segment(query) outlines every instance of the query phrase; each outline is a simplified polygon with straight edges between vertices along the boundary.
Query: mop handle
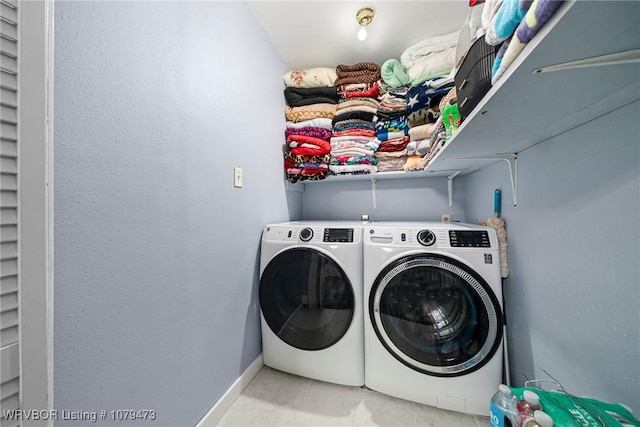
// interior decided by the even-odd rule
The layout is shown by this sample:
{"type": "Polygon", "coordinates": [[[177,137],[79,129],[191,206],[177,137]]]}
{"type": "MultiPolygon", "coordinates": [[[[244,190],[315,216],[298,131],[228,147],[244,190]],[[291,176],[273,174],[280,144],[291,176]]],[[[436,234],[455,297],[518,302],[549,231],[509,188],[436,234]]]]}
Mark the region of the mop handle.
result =
{"type": "Polygon", "coordinates": [[[500,189],[496,189],[494,193],[494,216],[495,218],[499,218],[501,213],[501,191],[500,189]]]}

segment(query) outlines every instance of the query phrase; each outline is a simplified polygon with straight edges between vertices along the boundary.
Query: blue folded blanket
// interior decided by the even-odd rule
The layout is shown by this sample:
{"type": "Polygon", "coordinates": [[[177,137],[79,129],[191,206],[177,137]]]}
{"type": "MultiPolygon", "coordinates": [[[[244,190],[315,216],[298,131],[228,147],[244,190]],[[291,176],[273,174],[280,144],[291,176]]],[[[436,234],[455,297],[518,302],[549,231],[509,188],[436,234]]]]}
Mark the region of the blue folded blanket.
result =
{"type": "Polygon", "coordinates": [[[513,35],[515,30],[522,20],[533,2],[533,0],[503,0],[502,4],[493,18],[490,23],[485,36],[485,41],[490,45],[497,46],[513,35]]]}
{"type": "Polygon", "coordinates": [[[499,50],[493,65],[492,74],[492,85],[494,85],[511,65],[526,46],[546,23],[550,20],[562,4],[564,0],[534,0],[533,4],[517,27],[514,34],[499,50]]]}

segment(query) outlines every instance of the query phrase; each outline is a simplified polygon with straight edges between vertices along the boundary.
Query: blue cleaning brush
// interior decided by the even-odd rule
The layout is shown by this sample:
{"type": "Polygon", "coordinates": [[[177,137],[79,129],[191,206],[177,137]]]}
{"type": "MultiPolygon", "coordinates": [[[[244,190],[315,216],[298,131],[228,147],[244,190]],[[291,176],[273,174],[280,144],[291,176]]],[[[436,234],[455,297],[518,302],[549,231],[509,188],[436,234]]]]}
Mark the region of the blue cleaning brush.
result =
{"type": "Polygon", "coordinates": [[[494,216],[495,218],[499,218],[501,213],[501,191],[500,189],[496,189],[494,193],[494,216]]]}

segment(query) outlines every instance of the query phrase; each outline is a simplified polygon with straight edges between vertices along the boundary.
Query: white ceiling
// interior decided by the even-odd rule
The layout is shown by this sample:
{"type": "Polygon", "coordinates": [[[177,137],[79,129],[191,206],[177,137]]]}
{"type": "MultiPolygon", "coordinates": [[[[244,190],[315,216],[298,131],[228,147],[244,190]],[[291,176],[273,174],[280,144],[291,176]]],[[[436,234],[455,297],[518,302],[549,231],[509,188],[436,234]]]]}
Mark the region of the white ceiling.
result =
{"type": "Polygon", "coordinates": [[[266,0],[245,2],[287,65],[292,69],[300,69],[316,67],[334,67],[340,64],[348,65],[368,61],[381,65],[388,59],[399,59],[403,51],[417,42],[433,36],[459,31],[470,12],[468,0],[377,1],[344,2],[340,1],[273,1],[266,0]],[[355,17],[360,7],[372,7],[375,11],[375,17],[367,29],[369,35],[363,43],[355,37],[360,27],[355,17]]]}

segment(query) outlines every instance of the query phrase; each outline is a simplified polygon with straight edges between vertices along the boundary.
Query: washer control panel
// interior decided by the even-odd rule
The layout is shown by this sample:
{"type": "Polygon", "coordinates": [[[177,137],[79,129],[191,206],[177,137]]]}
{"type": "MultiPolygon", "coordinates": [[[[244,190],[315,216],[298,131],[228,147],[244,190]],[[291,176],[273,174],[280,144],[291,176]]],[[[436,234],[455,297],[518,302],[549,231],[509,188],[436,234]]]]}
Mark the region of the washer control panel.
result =
{"type": "Polygon", "coordinates": [[[436,237],[434,233],[430,230],[429,230],[424,229],[417,233],[417,239],[420,244],[424,246],[429,246],[433,245],[436,241],[436,237]]]}
{"type": "Polygon", "coordinates": [[[449,238],[451,247],[485,247],[487,248],[491,247],[488,232],[483,230],[479,231],[453,230],[449,230],[449,238]]]}
{"type": "Polygon", "coordinates": [[[308,227],[306,227],[300,230],[299,236],[300,240],[306,242],[312,239],[312,238],[314,234],[312,228],[308,227]]]}
{"type": "Polygon", "coordinates": [[[353,242],[354,236],[354,228],[325,228],[324,231],[323,242],[353,242]]]}

